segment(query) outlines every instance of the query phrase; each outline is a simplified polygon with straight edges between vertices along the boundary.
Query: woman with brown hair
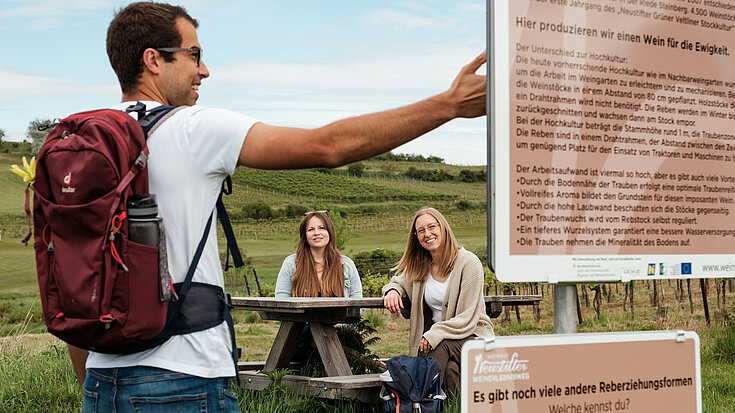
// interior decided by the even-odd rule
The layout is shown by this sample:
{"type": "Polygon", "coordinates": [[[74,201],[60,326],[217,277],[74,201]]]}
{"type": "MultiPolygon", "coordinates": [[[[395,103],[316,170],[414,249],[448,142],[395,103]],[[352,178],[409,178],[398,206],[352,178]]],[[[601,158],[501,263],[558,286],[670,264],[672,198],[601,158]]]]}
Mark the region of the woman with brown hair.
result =
{"type": "Polygon", "coordinates": [[[339,252],[336,247],[336,238],[334,226],[330,218],[322,211],[308,212],[299,225],[300,238],[296,253],[289,256],[284,260],[276,282],[275,296],[279,298],[290,297],[337,297],[362,298],[362,287],[358,272],[353,261],[339,252]]]}
{"type": "Polygon", "coordinates": [[[459,384],[461,349],[464,342],[475,337],[489,336],[493,333],[492,322],[486,313],[483,293],[484,279],[483,267],[476,255],[466,250],[458,244],[447,221],[441,213],[433,208],[422,208],[414,217],[404,254],[393,270],[397,274],[382,290],[385,308],[396,314],[403,306],[403,298],[409,299],[411,303],[409,350],[411,356],[435,357],[441,365],[441,375],[443,386],[448,392],[456,394],[459,384]]]}
{"type": "MultiPolygon", "coordinates": [[[[336,236],[333,223],[324,211],[308,212],[301,222],[299,228],[300,237],[296,252],[285,259],[278,275],[275,294],[276,298],[297,297],[337,297],[362,298],[362,287],[358,272],[353,261],[339,252],[336,247],[336,236]]],[[[306,361],[319,356],[308,325],[304,329],[298,345],[294,351],[293,360],[306,361]]],[[[336,325],[337,330],[341,331],[341,325],[336,325]]]]}

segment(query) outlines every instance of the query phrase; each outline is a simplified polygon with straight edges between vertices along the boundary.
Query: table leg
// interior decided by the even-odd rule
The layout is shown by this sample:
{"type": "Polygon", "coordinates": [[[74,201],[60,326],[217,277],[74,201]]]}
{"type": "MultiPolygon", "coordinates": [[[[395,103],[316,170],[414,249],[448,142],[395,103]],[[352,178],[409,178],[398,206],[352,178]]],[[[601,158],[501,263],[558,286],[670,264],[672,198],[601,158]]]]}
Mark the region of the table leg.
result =
{"type": "Polygon", "coordinates": [[[272,371],[278,368],[288,368],[305,325],[303,322],[291,322],[283,321],[279,329],[264,367],[264,371],[272,371]]]}
{"type": "Polygon", "coordinates": [[[332,324],[326,324],[310,322],[309,326],[326,371],[328,376],[339,376],[352,375],[352,372],[336,332],[332,324]]]}

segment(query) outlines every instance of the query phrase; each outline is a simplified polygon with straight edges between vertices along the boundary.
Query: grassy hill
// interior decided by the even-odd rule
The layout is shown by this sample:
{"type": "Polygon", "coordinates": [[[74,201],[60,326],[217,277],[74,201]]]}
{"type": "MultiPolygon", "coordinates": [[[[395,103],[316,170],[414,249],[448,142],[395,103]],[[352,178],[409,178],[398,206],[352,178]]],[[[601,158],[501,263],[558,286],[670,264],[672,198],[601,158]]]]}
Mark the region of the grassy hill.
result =
{"type": "MultiPolygon", "coordinates": [[[[486,170],[484,166],[458,166],[432,162],[370,160],[362,162],[361,176],[352,175],[349,168],[279,171],[263,171],[240,167],[233,177],[233,194],[224,198],[241,248],[251,258],[261,280],[266,283],[273,283],[284,258],[295,251],[298,234],[298,224],[306,211],[327,209],[337,211],[343,217],[349,233],[343,251],[349,255],[378,248],[384,248],[402,252],[412,216],[421,206],[433,206],[446,214],[460,242],[470,249],[477,249],[486,244],[485,182],[460,182],[458,177],[463,169],[479,176],[486,170]],[[412,168],[416,171],[443,172],[444,181],[430,181],[410,177],[405,174],[412,168]],[[253,203],[261,212],[265,210],[268,218],[252,218],[253,203]]],[[[11,164],[21,164],[21,148],[2,152],[8,143],[0,146],[0,227],[3,235],[0,241],[0,261],[15,263],[4,268],[0,281],[0,288],[16,291],[35,287],[32,247],[24,247],[16,242],[28,229],[23,209],[25,186],[20,178],[9,171],[11,164]]],[[[220,239],[220,248],[224,251],[224,240],[220,239]]]]}

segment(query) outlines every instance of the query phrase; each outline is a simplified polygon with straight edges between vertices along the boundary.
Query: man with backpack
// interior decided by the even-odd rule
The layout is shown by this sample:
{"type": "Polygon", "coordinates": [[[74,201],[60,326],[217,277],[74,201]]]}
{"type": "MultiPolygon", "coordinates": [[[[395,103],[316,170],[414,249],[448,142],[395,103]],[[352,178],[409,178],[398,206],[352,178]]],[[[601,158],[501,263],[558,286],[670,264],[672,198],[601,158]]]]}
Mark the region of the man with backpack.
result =
{"type": "MultiPolygon", "coordinates": [[[[186,273],[219,194],[222,181],[240,165],[264,169],[281,169],[340,166],[386,152],[423,134],[454,118],[483,116],[486,111],[486,76],[474,74],[485,62],[484,52],[463,68],[447,91],[411,105],[387,111],[341,120],[316,129],[303,129],[268,125],[231,111],[196,106],[200,85],[210,74],[202,58],[202,47],[197,38],[198,23],[183,8],[166,4],[144,2],[131,4],[117,12],[108,29],[107,52],[122,88],[122,102],[114,107],[123,110],[140,102],[149,110],[161,105],[183,106],[152,132],[147,141],[149,151],[148,168],[150,192],[156,195],[159,215],[165,228],[169,270],[174,282],[180,282],[186,273]]],[[[212,411],[239,411],[236,398],[230,389],[230,378],[234,375],[228,327],[224,323],[201,331],[176,335],[154,348],[131,354],[106,354],[69,347],[77,371],[82,371],[86,362],[83,411],[122,411],[151,408],[157,411],[184,410],[190,404],[212,411]]],[[[193,278],[196,282],[224,287],[215,231],[209,231],[193,278]]]]}

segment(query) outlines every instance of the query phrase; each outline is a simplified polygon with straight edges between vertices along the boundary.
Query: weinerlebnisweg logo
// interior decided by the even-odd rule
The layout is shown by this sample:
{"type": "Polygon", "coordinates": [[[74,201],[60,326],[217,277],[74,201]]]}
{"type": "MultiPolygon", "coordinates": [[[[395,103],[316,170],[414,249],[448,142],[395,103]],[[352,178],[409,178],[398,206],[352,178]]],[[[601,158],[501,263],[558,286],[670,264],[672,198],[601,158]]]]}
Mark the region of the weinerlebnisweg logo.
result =
{"type": "Polygon", "coordinates": [[[68,171],[68,174],[64,177],[63,182],[66,186],[62,186],[61,190],[63,194],[64,193],[74,193],[76,188],[75,187],[71,187],[72,179],[72,173],[68,171]]]}
{"type": "Polygon", "coordinates": [[[488,353],[482,352],[475,355],[472,365],[472,371],[471,378],[472,382],[477,383],[495,382],[519,380],[529,380],[531,376],[529,370],[529,360],[520,360],[517,351],[510,355],[503,353],[488,353]]]}

